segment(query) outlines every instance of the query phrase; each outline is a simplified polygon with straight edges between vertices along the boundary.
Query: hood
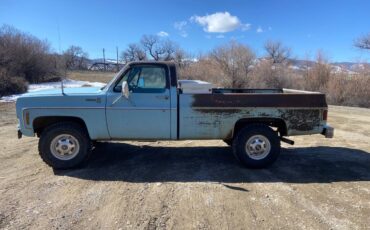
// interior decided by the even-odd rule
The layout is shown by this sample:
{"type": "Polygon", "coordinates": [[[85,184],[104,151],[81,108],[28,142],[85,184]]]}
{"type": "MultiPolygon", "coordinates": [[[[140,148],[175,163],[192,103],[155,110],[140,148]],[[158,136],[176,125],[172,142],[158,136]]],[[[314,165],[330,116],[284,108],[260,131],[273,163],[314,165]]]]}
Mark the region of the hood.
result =
{"type": "MultiPolygon", "coordinates": [[[[76,95],[97,94],[101,92],[101,88],[97,87],[76,87],[72,88],[64,88],[64,94],[67,95],[71,94],[76,95]]],[[[59,87],[58,89],[45,89],[37,90],[23,94],[22,97],[42,96],[53,95],[62,95],[62,91],[59,87]]]]}

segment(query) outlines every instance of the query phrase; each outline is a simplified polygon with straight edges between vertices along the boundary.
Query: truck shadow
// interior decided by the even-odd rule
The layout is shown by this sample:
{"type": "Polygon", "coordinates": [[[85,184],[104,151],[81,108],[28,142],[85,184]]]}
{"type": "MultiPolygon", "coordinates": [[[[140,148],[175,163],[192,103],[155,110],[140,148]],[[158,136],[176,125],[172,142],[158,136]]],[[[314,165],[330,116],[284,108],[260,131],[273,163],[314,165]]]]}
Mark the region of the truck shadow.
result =
{"type": "Polygon", "coordinates": [[[89,180],[104,181],[122,181],[140,183],[163,182],[208,182],[231,183],[266,182],[313,183],[325,183],[345,181],[370,181],[370,153],[360,150],[341,147],[330,147],[326,146],[282,149],[282,153],[276,163],[267,169],[253,170],[244,168],[235,160],[229,147],[189,147],[139,146],[122,143],[101,143],[94,151],[88,163],[83,168],[71,170],[54,170],[55,175],[62,175],[89,180]]]}

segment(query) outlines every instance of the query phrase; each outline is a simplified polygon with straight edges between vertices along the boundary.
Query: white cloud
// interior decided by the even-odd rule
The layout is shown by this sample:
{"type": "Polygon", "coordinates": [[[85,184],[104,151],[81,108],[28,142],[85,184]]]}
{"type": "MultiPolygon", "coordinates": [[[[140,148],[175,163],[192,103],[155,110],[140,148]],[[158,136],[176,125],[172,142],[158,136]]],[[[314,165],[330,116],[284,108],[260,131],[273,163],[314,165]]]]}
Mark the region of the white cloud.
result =
{"type": "Polygon", "coordinates": [[[164,31],[161,31],[156,34],[161,37],[166,37],[170,35],[168,33],[164,31]]]}
{"type": "Polygon", "coordinates": [[[242,31],[246,31],[250,29],[251,28],[251,24],[247,23],[248,24],[243,24],[241,25],[241,29],[242,31]]]}
{"type": "Polygon", "coordinates": [[[237,16],[233,16],[228,12],[217,12],[215,13],[210,15],[200,16],[195,15],[190,18],[190,20],[197,23],[202,26],[204,31],[212,33],[223,33],[232,31],[240,27],[242,24],[237,16]]]}
{"type": "Polygon", "coordinates": [[[186,25],[187,25],[187,21],[177,21],[179,22],[175,22],[174,25],[175,29],[179,30],[183,30],[186,25]]]}
{"type": "Polygon", "coordinates": [[[222,38],[226,37],[222,34],[220,34],[215,37],[217,38],[222,38]]]}
{"type": "Polygon", "coordinates": [[[263,33],[264,31],[261,26],[259,26],[256,31],[258,33],[263,33]]]}
{"type": "Polygon", "coordinates": [[[185,28],[187,25],[187,21],[179,21],[174,23],[174,28],[179,31],[180,36],[185,37],[189,36],[188,35],[187,30],[186,32],[185,28]]]}

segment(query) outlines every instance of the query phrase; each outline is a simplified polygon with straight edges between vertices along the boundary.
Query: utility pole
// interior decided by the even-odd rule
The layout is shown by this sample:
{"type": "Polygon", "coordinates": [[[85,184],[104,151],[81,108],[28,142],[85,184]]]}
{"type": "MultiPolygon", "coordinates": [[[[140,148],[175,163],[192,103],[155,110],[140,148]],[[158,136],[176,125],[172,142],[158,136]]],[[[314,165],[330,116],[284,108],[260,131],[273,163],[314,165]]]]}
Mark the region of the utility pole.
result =
{"type": "Polygon", "coordinates": [[[116,62],[117,66],[116,65],[117,68],[117,73],[119,71],[119,67],[118,56],[118,46],[116,46],[116,50],[117,60],[117,64],[116,62]]]}
{"type": "Polygon", "coordinates": [[[104,71],[106,71],[106,67],[105,58],[105,50],[103,47],[103,61],[104,67],[104,71]]]}

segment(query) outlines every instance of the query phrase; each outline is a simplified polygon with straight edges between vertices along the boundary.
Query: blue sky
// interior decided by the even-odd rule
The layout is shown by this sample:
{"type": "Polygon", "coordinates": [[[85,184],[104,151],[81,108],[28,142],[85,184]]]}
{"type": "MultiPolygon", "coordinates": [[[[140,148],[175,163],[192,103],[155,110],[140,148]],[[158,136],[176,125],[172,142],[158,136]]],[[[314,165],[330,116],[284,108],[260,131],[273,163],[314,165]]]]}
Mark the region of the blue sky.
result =
{"type": "Polygon", "coordinates": [[[216,46],[233,39],[248,45],[261,57],[263,53],[263,44],[268,40],[279,40],[292,49],[293,54],[297,58],[314,57],[318,50],[322,50],[331,61],[370,61],[370,52],[361,51],[352,46],[354,39],[370,32],[370,0],[304,1],[283,0],[277,1],[258,0],[252,1],[230,0],[226,1],[206,0],[191,0],[167,1],[163,0],[147,1],[142,0],[130,1],[89,1],[25,0],[21,1],[9,0],[0,0],[0,24],[9,24],[19,29],[30,33],[42,39],[47,39],[55,51],[63,50],[72,45],[79,45],[88,52],[91,58],[98,58],[102,56],[102,48],[106,48],[106,57],[115,58],[115,50],[117,45],[121,51],[130,43],[139,41],[142,34],[160,34],[176,42],[187,51],[195,55],[201,52],[206,52],[216,46]],[[58,36],[58,26],[60,33],[60,43],[58,36]]]}

